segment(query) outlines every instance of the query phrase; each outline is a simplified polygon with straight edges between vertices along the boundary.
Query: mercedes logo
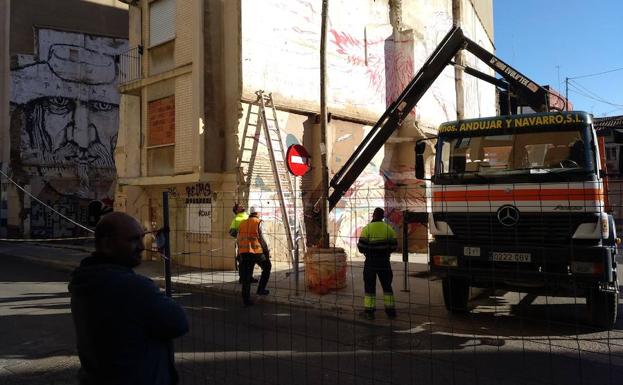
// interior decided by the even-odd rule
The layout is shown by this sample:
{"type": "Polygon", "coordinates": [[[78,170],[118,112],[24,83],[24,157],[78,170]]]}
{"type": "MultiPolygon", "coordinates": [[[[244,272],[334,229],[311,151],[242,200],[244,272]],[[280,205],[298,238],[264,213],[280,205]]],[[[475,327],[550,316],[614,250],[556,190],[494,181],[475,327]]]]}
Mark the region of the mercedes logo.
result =
{"type": "Polygon", "coordinates": [[[520,214],[517,208],[511,205],[504,205],[497,210],[497,217],[499,221],[503,226],[510,227],[514,226],[518,223],[520,214]]]}

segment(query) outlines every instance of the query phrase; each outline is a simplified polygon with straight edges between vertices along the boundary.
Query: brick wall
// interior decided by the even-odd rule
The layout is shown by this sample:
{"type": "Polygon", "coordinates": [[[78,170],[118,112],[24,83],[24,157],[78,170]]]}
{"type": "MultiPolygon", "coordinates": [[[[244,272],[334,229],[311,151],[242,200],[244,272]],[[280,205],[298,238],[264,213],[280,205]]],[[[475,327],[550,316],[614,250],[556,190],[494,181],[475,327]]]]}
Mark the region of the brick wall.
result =
{"type": "Polygon", "coordinates": [[[181,173],[192,172],[193,168],[193,159],[195,148],[195,144],[197,139],[194,134],[193,125],[194,121],[193,116],[193,94],[192,79],[191,75],[184,75],[177,78],[175,82],[175,103],[177,107],[175,112],[175,124],[176,128],[175,133],[175,173],[181,173]]]}
{"type": "Polygon", "coordinates": [[[175,96],[170,96],[164,98],[152,101],[148,103],[148,146],[153,146],[176,143],[176,123],[175,119],[176,115],[175,102],[175,96]]]}

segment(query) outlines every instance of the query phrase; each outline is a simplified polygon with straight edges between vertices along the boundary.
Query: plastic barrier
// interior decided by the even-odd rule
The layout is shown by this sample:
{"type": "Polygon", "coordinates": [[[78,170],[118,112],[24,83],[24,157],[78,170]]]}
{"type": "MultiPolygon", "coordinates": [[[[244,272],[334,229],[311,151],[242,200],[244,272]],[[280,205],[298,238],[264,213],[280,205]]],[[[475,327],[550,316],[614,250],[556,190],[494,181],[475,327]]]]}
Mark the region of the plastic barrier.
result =
{"type": "Polygon", "coordinates": [[[309,248],[306,253],[304,258],[306,287],[311,291],[318,294],[326,294],[333,290],[338,290],[346,287],[346,276],[347,266],[346,262],[347,258],[345,251],[341,248],[309,248]]]}

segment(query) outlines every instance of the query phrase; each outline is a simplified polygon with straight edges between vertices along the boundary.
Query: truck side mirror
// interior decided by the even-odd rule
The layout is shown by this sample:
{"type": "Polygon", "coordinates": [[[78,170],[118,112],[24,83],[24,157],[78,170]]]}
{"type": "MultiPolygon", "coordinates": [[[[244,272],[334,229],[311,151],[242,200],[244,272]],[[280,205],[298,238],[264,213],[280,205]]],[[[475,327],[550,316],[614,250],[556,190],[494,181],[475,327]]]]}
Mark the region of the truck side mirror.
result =
{"type": "Polygon", "coordinates": [[[424,154],[426,147],[426,143],[421,140],[416,142],[415,149],[416,154],[415,157],[415,161],[416,179],[425,179],[425,169],[424,154]]]}

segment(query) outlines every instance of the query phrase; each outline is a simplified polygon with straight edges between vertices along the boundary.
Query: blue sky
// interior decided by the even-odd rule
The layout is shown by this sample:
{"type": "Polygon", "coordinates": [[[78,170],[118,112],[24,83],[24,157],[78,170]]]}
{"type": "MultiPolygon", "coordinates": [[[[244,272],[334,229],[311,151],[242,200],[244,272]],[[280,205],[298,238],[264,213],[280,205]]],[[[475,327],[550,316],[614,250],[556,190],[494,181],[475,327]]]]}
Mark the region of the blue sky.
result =
{"type": "Polygon", "coordinates": [[[591,112],[596,116],[623,115],[623,0],[494,0],[494,38],[496,49],[496,55],[541,85],[549,84],[565,95],[565,77],[574,78],[614,70],[600,75],[579,78],[570,80],[569,97],[575,109],[591,112]]]}

